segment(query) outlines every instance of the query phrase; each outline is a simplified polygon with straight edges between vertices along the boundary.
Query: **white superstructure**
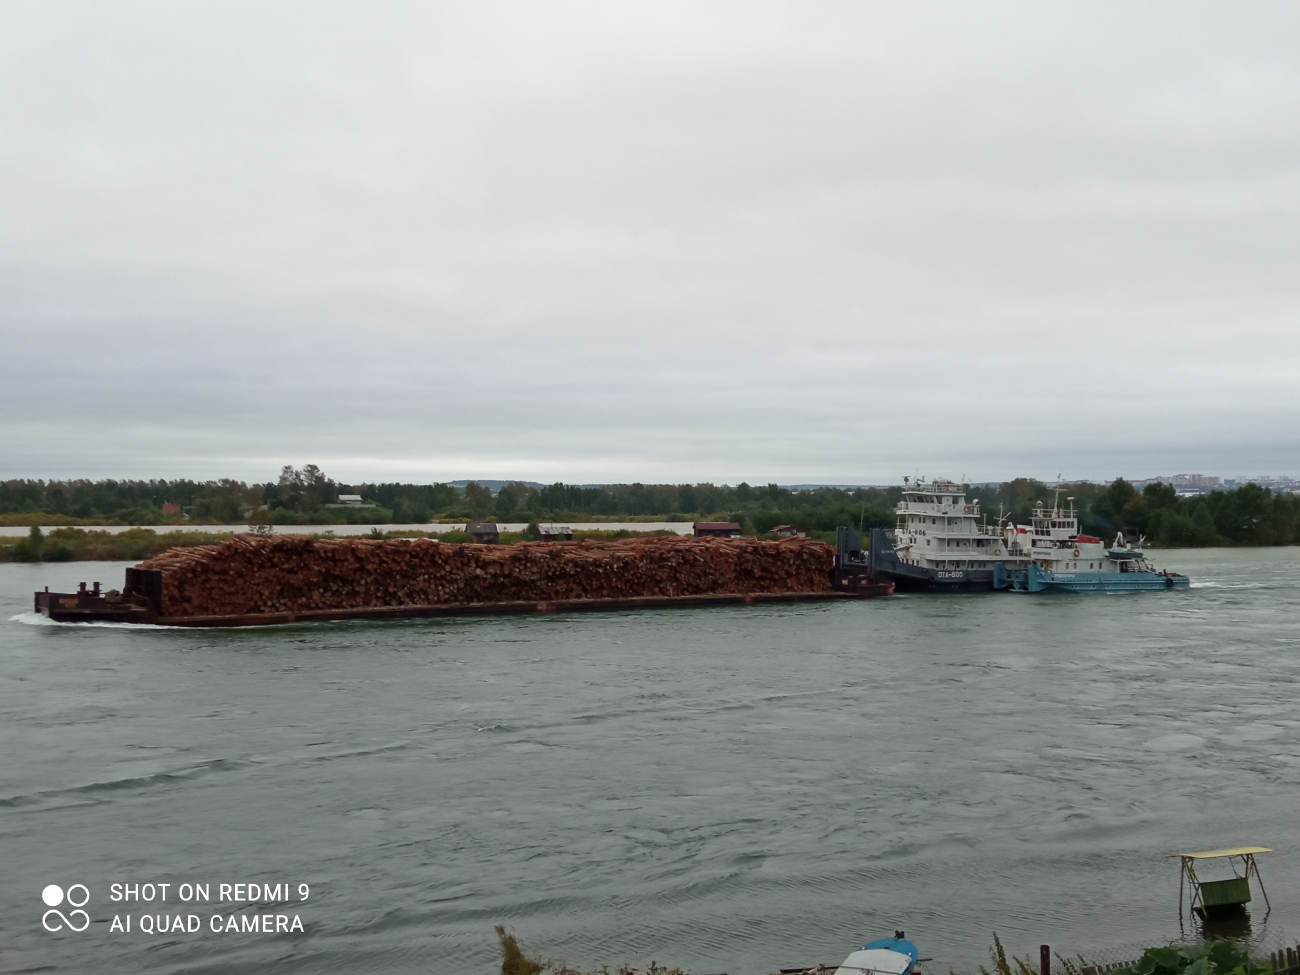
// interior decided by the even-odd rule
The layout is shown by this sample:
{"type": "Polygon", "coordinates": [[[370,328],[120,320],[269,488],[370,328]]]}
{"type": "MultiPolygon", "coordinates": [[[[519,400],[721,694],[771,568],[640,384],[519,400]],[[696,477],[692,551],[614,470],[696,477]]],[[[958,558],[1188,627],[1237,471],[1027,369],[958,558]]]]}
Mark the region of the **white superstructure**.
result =
{"type": "Polygon", "coordinates": [[[982,521],[978,499],[968,502],[963,486],[943,479],[928,482],[919,479],[914,482],[905,481],[902,499],[895,510],[898,517],[893,539],[894,548],[899,560],[903,563],[941,572],[991,569],[995,562],[1016,564],[1030,556],[1019,543],[1020,536],[1013,530],[1006,534],[982,521]]]}
{"type": "Polygon", "coordinates": [[[1016,528],[1018,541],[1028,541],[1028,558],[1044,570],[1056,573],[1121,572],[1150,572],[1155,570],[1146,562],[1140,541],[1136,544],[1126,543],[1121,532],[1109,549],[1101,538],[1081,533],[1073,498],[1067,498],[1068,507],[1059,504],[1059,492],[1050,509],[1040,501],[1036,503],[1030,518],[1031,524],[1016,528]]]}

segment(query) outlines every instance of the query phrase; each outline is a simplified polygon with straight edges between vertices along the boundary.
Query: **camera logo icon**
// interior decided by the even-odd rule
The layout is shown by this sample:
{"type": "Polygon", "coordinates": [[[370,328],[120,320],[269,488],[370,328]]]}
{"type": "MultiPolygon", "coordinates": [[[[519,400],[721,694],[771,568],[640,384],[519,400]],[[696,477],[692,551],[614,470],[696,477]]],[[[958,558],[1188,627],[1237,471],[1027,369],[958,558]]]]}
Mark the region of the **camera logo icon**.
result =
{"type": "Polygon", "coordinates": [[[81,910],[89,901],[89,890],[84,884],[74,884],[65,891],[60,885],[50,884],[43,889],[41,897],[48,909],[42,917],[42,925],[47,931],[56,932],[66,928],[74,932],[84,932],[90,923],[88,912],[81,910]],[[66,915],[58,908],[65,903],[72,909],[66,915]]]}

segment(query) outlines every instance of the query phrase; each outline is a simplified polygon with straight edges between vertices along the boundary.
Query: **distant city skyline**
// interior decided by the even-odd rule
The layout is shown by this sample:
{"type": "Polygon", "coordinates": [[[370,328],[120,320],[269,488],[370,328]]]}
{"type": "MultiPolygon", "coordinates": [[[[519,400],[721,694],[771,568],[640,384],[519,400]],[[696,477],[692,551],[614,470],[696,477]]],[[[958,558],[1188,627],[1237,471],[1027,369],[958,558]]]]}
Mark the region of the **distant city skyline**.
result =
{"type": "MultiPolygon", "coordinates": [[[[1167,483],[1177,487],[1199,488],[1203,490],[1226,489],[1250,483],[1290,490],[1300,490],[1300,478],[1287,474],[1238,475],[1233,478],[1194,474],[1158,475],[1147,477],[1138,477],[1115,475],[1140,488],[1151,483],[1167,483]]],[[[709,479],[698,481],[653,481],[635,478],[629,481],[562,482],[572,487],[592,488],[631,483],[658,484],[685,484],[710,483],[723,486],[747,483],[756,488],[774,483],[784,490],[807,490],[821,488],[888,488],[902,485],[904,477],[914,480],[914,475],[904,475],[893,481],[883,482],[857,481],[853,482],[835,481],[792,483],[763,479],[732,481],[709,479]]],[[[445,483],[457,488],[472,483],[496,491],[505,484],[518,483],[538,489],[557,483],[526,478],[470,478],[435,478],[423,483],[445,483]]],[[[925,480],[951,480],[974,487],[1000,484],[1026,476],[1017,474],[999,479],[962,479],[939,475],[925,480]]],[[[391,483],[388,479],[374,477],[349,479],[334,477],[326,470],[325,475],[339,485],[391,483]]],[[[1115,478],[1100,479],[1064,477],[1058,483],[1069,484],[1085,483],[1106,484],[1113,482],[1115,478]]],[[[31,480],[150,480],[139,476],[118,478],[35,478],[31,480]]],[[[273,483],[276,477],[232,478],[250,485],[273,483]]],[[[212,481],[217,479],[182,476],[166,480],[212,481]]],[[[1031,478],[1049,486],[1058,482],[1057,478],[1031,478]]]]}

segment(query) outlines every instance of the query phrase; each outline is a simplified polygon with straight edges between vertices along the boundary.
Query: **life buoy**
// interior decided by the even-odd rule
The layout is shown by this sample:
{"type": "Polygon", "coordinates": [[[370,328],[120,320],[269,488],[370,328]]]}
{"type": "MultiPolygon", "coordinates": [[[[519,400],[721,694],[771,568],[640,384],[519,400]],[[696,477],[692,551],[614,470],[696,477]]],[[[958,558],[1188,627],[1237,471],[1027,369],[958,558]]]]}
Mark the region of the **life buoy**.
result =
{"type": "Polygon", "coordinates": [[[1080,549],[1076,548],[1075,548],[1073,552],[1074,556],[1077,557],[1080,555],[1080,549]]]}
{"type": "Polygon", "coordinates": [[[973,505],[965,505],[964,509],[964,513],[969,514],[973,513],[973,505]]]}

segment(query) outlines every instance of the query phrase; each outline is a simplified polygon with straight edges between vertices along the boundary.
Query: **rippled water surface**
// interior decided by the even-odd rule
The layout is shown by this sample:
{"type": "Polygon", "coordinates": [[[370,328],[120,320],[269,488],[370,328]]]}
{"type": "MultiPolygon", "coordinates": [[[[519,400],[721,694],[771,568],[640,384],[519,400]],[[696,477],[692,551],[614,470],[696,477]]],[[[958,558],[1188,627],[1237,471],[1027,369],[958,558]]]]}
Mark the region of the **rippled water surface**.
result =
{"type": "Polygon", "coordinates": [[[1255,931],[1296,933],[1300,895],[1300,550],[1160,552],[1159,562],[1194,576],[1191,591],[1120,596],[917,596],[850,603],[444,621],[359,622],[234,631],[36,625],[28,614],[32,589],[122,578],[120,565],[0,565],[0,846],[3,971],[488,973],[498,969],[491,926],[508,923],[529,951],[580,966],[669,963],[704,972],[758,975],[800,963],[840,961],[860,941],[904,928],[940,973],[980,964],[995,928],[1013,951],[1099,947],[1177,935],[1177,870],[1165,853],[1250,843],[1277,849],[1259,860],[1274,910],[1253,903],[1255,931]],[[114,914],[161,913],[160,905],[110,903],[112,882],[217,884],[252,881],[311,885],[307,902],[266,909],[302,917],[304,935],[212,933],[205,927],[227,904],[169,905],[203,920],[202,933],[111,932],[114,914]],[[81,933],[42,931],[41,888],[51,883],[89,887],[91,926],[81,933]]]}

